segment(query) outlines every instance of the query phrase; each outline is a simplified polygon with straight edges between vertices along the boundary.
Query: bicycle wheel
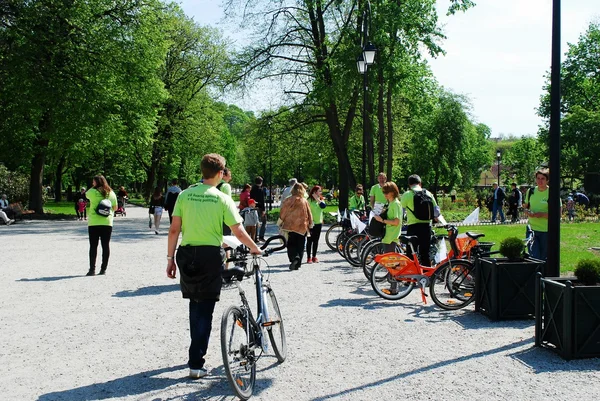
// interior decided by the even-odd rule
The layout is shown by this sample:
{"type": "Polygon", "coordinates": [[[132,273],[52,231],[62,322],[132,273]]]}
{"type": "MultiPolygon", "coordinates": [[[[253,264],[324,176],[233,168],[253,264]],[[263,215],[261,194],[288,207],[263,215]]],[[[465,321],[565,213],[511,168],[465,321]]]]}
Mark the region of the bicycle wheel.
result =
{"type": "Polygon", "coordinates": [[[464,307],[468,305],[475,299],[474,295],[475,289],[474,268],[474,264],[467,260],[453,260],[445,263],[437,269],[431,277],[430,286],[430,295],[435,304],[441,308],[447,310],[456,310],[464,307]]]}
{"type": "Polygon", "coordinates": [[[338,251],[339,255],[345,258],[344,250],[346,246],[347,242],[351,235],[353,235],[353,232],[347,229],[344,229],[338,236],[336,240],[336,250],[338,251]]]}
{"type": "Polygon", "coordinates": [[[388,300],[398,300],[404,298],[411,292],[415,285],[413,281],[396,280],[383,265],[376,263],[373,268],[370,280],[373,290],[381,297],[388,300]]]}
{"type": "Polygon", "coordinates": [[[325,239],[327,244],[330,249],[335,251],[336,249],[336,242],[337,238],[342,231],[342,227],[341,223],[335,223],[328,229],[325,235],[325,239]]]}
{"type": "Polygon", "coordinates": [[[241,399],[246,400],[251,397],[256,377],[256,362],[254,352],[251,347],[253,342],[253,333],[245,316],[240,308],[231,305],[223,314],[221,322],[221,348],[224,367],[228,381],[236,394],[241,399]]]}
{"type": "Polygon", "coordinates": [[[368,281],[371,279],[371,274],[373,267],[375,263],[374,259],[376,255],[384,253],[384,245],[378,240],[370,244],[365,250],[363,254],[363,257],[361,261],[363,272],[368,281]]]}
{"type": "Polygon", "coordinates": [[[287,344],[283,320],[274,291],[268,286],[268,295],[265,299],[267,310],[267,314],[268,322],[272,323],[267,329],[270,341],[277,359],[280,363],[285,361],[287,354],[287,344]]]}
{"type": "Polygon", "coordinates": [[[363,233],[357,234],[351,236],[348,240],[345,249],[344,247],[345,258],[352,266],[357,267],[361,266],[359,255],[361,244],[367,241],[368,237],[363,233]]]}

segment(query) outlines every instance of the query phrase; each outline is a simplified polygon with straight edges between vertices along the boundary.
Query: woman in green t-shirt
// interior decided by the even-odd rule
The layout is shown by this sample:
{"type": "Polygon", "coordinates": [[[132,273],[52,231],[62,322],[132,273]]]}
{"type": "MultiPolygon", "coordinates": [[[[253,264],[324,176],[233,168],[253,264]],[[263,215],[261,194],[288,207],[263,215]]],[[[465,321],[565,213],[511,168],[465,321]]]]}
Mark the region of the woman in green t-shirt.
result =
{"type": "Polygon", "coordinates": [[[318,263],[318,259],[316,256],[319,241],[322,229],[323,219],[323,212],[326,207],[326,203],[323,201],[322,194],[322,188],[316,184],[309,192],[308,200],[314,226],[310,230],[310,235],[307,239],[306,249],[307,257],[307,263],[318,263]]]}
{"type": "Polygon", "coordinates": [[[386,230],[382,242],[384,245],[385,252],[396,252],[396,247],[399,243],[401,228],[402,209],[401,204],[398,198],[399,194],[398,188],[394,182],[386,182],[382,187],[383,193],[388,203],[387,216],[385,220],[380,216],[373,216],[378,221],[386,224],[386,230]]]}
{"type": "Polygon", "coordinates": [[[93,186],[85,193],[90,202],[90,213],[88,217],[88,230],[90,247],[89,252],[89,261],[90,267],[87,276],[94,276],[97,253],[98,242],[100,241],[102,248],[102,262],[99,274],[104,275],[106,271],[110,254],[110,250],[109,245],[111,237],[114,214],[113,212],[117,209],[117,198],[114,192],[108,184],[105,177],[101,175],[98,175],[93,178],[93,186]],[[98,214],[98,207],[101,202],[107,199],[111,202],[111,211],[106,215],[98,214]]]}

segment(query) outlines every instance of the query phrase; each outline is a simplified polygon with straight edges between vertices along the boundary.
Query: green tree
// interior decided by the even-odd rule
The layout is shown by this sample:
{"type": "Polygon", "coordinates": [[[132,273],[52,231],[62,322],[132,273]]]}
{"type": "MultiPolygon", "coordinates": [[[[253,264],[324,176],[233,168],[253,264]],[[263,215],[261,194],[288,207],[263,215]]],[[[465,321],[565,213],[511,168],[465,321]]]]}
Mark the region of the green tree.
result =
{"type": "Polygon", "coordinates": [[[3,48],[0,60],[0,118],[5,122],[0,133],[2,137],[14,137],[15,152],[30,156],[30,176],[29,207],[42,214],[42,180],[47,157],[54,151],[62,153],[55,155],[58,164],[69,157],[69,152],[77,142],[84,142],[89,147],[104,149],[126,131],[131,136],[148,136],[152,130],[156,114],[155,106],[163,96],[162,85],[155,72],[164,58],[167,43],[163,40],[161,3],[157,0],[136,1],[132,0],[99,0],[92,2],[78,2],[71,0],[7,1],[6,12],[1,20],[0,39],[3,48]]]}
{"type": "MultiPolygon", "coordinates": [[[[600,172],[600,73],[600,23],[596,22],[590,24],[586,32],[580,36],[577,44],[570,44],[561,71],[561,109],[562,113],[561,130],[561,175],[572,179],[583,179],[586,172],[600,172]]],[[[541,128],[539,132],[542,143],[548,144],[550,109],[550,85],[548,76],[546,87],[546,92],[542,97],[538,112],[546,121],[545,126],[541,128]]],[[[591,187],[590,182],[583,185],[591,187]]]]}

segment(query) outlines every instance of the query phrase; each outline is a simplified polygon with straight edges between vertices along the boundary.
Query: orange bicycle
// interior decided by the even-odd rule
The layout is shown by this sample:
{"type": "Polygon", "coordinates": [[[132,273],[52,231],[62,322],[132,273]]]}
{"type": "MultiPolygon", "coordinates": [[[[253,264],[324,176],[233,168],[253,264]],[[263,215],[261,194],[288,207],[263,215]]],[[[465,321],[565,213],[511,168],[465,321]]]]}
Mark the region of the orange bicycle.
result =
{"type": "Polygon", "coordinates": [[[380,254],[375,257],[376,264],[372,271],[371,280],[372,289],[381,297],[390,300],[398,300],[404,298],[416,287],[420,289],[423,302],[427,304],[427,295],[424,289],[429,286],[429,292],[435,304],[444,309],[449,310],[459,309],[466,306],[474,300],[474,263],[469,260],[471,252],[478,243],[478,238],[484,237],[484,234],[467,233],[465,241],[451,241],[452,253],[460,256],[457,258],[449,257],[435,266],[421,266],[415,251],[418,241],[417,236],[401,236],[402,241],[407,242],[412,251],[412,259],[403,254],[395,253],[380,254]]]}

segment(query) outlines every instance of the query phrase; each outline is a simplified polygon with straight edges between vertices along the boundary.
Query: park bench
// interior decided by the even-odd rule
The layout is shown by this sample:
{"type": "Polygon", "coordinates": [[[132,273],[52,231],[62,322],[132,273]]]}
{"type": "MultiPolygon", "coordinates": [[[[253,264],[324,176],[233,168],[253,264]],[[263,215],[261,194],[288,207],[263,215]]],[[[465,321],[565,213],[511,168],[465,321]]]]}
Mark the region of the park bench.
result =
{"type": "Polygon", "coordinates": [[[24,216],[27,216],[32,217],[30,216],[36,212],[33,210],[28,210],[24,209],[21,203],[17,202],[18,203],[13,203],[8,206],[12,209],[12,210],[14,214],[14,220],[18,219],[22,220],[24,216]]]}

